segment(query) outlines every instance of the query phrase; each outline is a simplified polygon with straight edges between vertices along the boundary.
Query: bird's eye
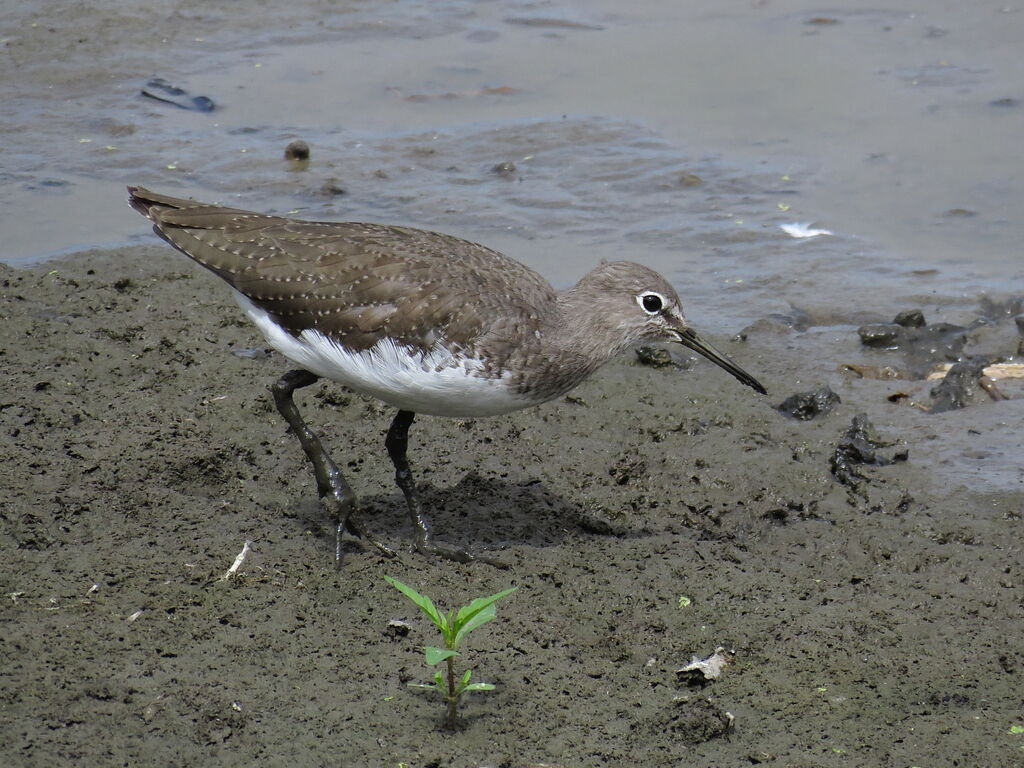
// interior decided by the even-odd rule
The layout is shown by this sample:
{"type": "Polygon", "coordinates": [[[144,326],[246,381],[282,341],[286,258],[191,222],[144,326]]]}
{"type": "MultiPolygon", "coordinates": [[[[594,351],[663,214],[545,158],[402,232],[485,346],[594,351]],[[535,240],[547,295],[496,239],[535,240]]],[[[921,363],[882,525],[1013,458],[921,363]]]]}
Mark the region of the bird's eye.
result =
{"type": "Polygon", "coordinates": [[[653,315],[658,313],[664,308],[665,302],[662,296],[652,292],[643,294],[638,297],[638,301],[646,312],[653,315]]]}

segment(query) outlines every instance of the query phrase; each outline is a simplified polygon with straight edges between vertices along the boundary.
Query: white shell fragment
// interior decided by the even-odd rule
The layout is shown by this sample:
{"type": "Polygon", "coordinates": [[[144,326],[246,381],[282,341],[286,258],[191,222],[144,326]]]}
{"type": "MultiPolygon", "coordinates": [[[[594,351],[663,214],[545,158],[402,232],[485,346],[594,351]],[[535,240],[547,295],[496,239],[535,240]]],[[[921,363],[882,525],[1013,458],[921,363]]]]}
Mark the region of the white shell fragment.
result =
{"type": "Polygon", "coordinates": [[[251,550],[252,541],[245,540],[242,549],[236,557],[231,565],[221,578],[224,581],[228,580],[235,575],[251,550]]]}
{"type": "Polygon", "coordinates": [[[810,222],[800,223],[797,222],[793,223],[780,225],[781,229],[792,237],[797,238],[808,238],[826,235],[835,235],[832,231],[825,229],[812,228],[810,222]]]}
{"type": "Polygon", "coordinates": [[[695,682],[702,682],[711,681],[719,678],[725,667],[731,662],[736,652],[718,646],[713,654],[703,659],[693,656],[690,664],[676,671],[677,679],[695,682]]]}

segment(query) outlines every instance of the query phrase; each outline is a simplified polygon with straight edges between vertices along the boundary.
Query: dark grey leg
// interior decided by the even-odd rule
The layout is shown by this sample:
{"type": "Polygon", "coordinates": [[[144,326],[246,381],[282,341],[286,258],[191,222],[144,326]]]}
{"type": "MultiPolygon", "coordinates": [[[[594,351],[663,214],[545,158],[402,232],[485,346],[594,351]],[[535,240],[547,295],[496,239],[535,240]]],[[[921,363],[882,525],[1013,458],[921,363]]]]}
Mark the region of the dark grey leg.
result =
{"type": "Polygon", "coordinates": [[[423,513],[423,509],[415,490],[415,485],[407,457],[408,431],[415,417],[415,412],[400,410],[396,415],[387,433],[385,444],[396,471],[396,483],[403,493],[407,501],[409,516],[414,528],[414,546],[417,551],[464,563],[479,561],[503,568],[508,566],[500,561],[472,554],[463,549],[447,547],[433,543],[428,522],[423,513]]]}
{"type": "Polygon", "coordinates": [[[318,436],[305,424],[292,398],[294,390],[316,383],[317,375],[304,370],[292,370],[283,375],[277,382],[270,387],[277,407],[297,437],[308,459],[312,463],[322,505],[336,521],[335,561],[338,566],[341,561],[341,540],[344,529],[348,529],[356,535],[367,540],[385,554],[393,556],[394,552],[369,536],[356,516],[357,498],[341,472],[324,449],[318,436]]]}

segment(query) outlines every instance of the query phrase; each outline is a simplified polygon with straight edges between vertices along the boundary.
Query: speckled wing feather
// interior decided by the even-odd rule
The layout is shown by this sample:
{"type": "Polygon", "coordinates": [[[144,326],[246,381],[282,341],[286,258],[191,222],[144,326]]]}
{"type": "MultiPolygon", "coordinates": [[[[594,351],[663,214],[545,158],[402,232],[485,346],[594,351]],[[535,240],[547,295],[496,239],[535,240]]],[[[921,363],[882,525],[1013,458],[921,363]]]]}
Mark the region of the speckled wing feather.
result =
{"type": "Polygon", "coordinates": [[[538,329],[537,318],[556,295],[551,286],[533,270],[489,248],[447,235],[402,227],[357,223],[309,222],[259,214],[160,195],[141,188],[130,188],[132,206],[154,222],[154,229],[167,242],[219,276],[275,318],[293,335],[312,327],[357,352],[368,348],[385,336],[418,349],[428,350],[443,335],[447,342],[461,348],[471,347],[486,337],[490,348],[500,352],[503,342],[538,329]]]}

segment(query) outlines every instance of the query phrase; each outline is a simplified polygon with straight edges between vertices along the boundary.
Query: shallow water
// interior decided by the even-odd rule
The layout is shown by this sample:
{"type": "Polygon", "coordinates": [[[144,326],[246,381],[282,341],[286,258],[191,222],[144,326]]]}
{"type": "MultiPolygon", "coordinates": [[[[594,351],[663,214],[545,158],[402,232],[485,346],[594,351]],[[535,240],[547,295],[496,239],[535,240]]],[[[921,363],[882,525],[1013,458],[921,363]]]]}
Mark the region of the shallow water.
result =
{"type": "MultiPolygon", "coordinates": [[[[31,261],[56,251],[128,238],[139,228],[121,209],[120,182],[127,179],[223,198],[230,191],[251,208],[307,208],[312,215],[386,217],[475,232],[482,240],[504,227],[526,236],[614,244],[661,264],[730,247],[723,261],[749,261],[751,251],[776,239],[820,268],[842,254],[869,253],[850,272],[895,263],[942,267],[935,282],[985,285],[1014,263],[1024,187],[1013,162],[1024,121],[1018,90],[1024,71],[1017,49],[1024,16],[998,3],[931,3],[924,14],[908,3],[885,10],[868,3],[847,3],[841,12],[797,3],[646,3],[614,3],[365,3],[332,15],[313,4],[299,8],[291,24],[249,19],[232,34],[210,9],[176,21],[207,37],[146,49],[146,39],[120,38],[100,60],[76,56],[73,44],[65,60],[4,80],[18,107],[7,119],[5,211],[5,261],[31,261]],[[215,100],[221,109],[201,115],[144,99],[137,91],[151,72],[215,100]],[[776,223],[815,219],[841,236],[833,241],[787,242],[776,223]],[[342,177],[345,197],[303,206],[293,198],[325,174],[342,177]],[[291,134],[311,142],[314,162],[306,173],[289,173],[279,157],[291,134]],[[370,163],[405,167],[376,188],[360,182],[370,163]],[[489,166],[509,159],[518,164],[513,183],[490,183],[489,166]],[[546,169],[552,178],[579,177],[564,195],[537,181],[546,169]],[[564,120],[570,127],[562,137],[534,133],[533,124],[564,120]],[[119,72],[125,60],[141,57],[149,65],[130,78],[119,72]],[[723,216],[720,228],[708,227],[695,200],[723,216]],[[587,219],[605,220],[605,238],[595,238],[587,219]],[[703,181],[692,188],[674,182],[685,171],[703,181]],[[571,126],[585,133],[575,154],[571,126]],[[430,146],[435,132],[447,147],[430,146]]],[[[746,269],[752,275],[782,270],[784,257],[746,269]]],[[[888,283],[913,283],[897,271],[884,273],[888,283]]],[[[540,261],[525,244],[520,257],[540,261]]]]}
{"type": "MultiPolygon", "coordinates": [[[[730,334],[771,313],[803,312],[816,330],[799,338],[808,369],[792,382],[814,381],[864,353],[851,341],[856,325],[920,305],[931,320],[969,321],[982,293],[1017,293],[1024,184],[1015,161],[1024,127],[1024,62],[1018,54],[1024,14],[999,3],[851,4],[825,9],[804,2],[576,3],[491,2],[302,3],[256,16],[223,4],[172,0],[143,7],[106,0],[85,16],[53,18],[45,3],[27,3],[0,16],[9,33],[0,96],[12,109],[3,117],[2,260],[20,265],[93,246],[152,241],[145,225],[124,203],[126,182],[263,211],[317,218],[385,221],[447,231],[500,248],[564,286],[600,259],[631,258],[661,269],[678,286],[694,324],[710,333],[730,334]],[[216,102],[218,110],[203,115],[144,98],[138,90],[154,74],[216,102]],[[791,222],[814,222],[836,234],[795,240],[779,228],[791,222]],[[283,147],[297,137],[312,145],[312,160],[303,166],[283,160],[283,147]]],[[[769,350],[792,339],[758,338],[769,350]]]]}

